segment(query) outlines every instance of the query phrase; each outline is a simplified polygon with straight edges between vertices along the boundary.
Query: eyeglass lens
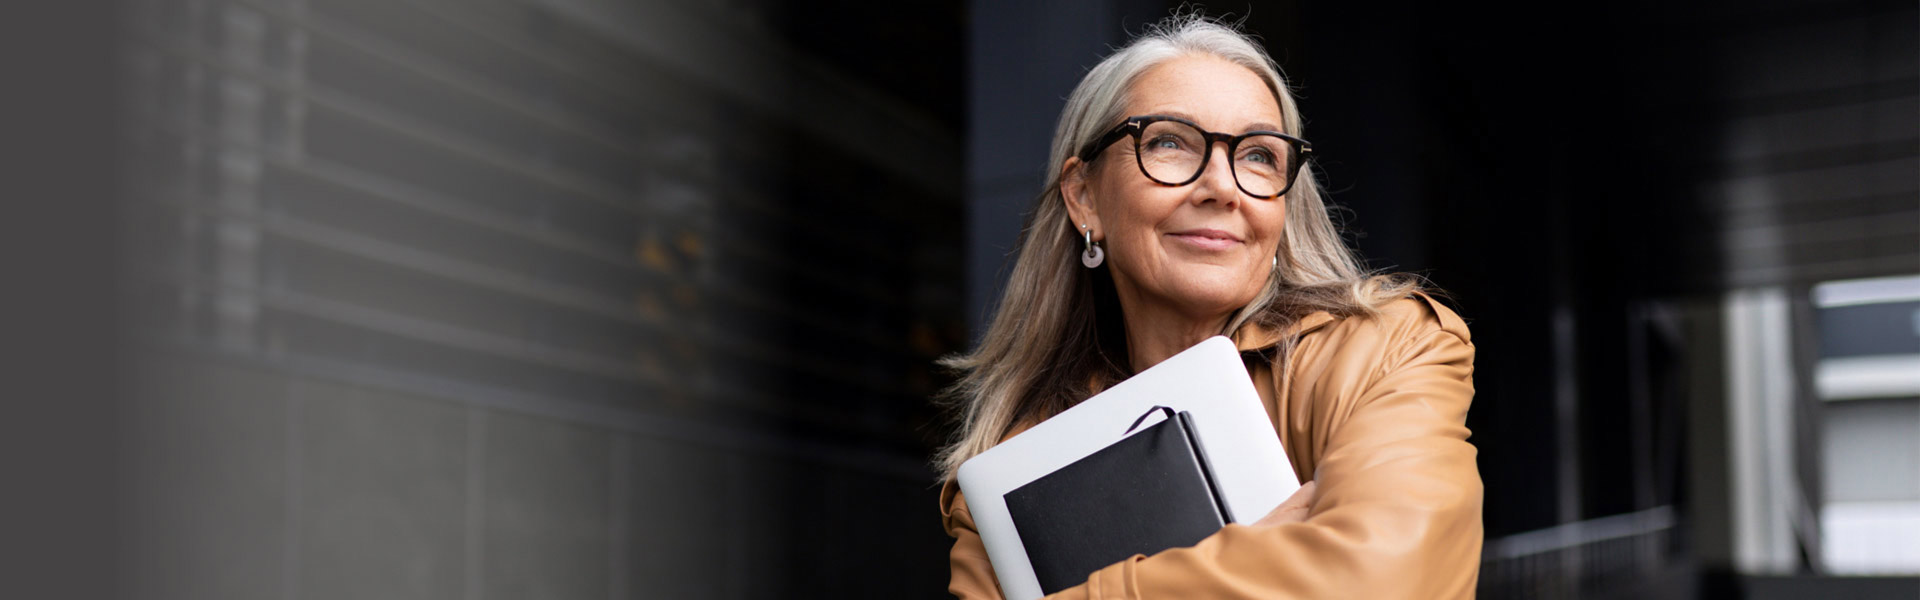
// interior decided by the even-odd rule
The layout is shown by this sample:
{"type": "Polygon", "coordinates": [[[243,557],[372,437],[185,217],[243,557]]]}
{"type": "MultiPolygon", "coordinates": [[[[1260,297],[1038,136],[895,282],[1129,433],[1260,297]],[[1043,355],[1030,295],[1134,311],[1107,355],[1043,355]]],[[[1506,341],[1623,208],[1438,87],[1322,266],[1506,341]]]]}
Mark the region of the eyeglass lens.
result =
{"type": "MultiPolygon", "coordinates": [[[[1200,173],[1211,150],[1202,131],[1184,123],[1172,121],[1158,121],[1147,124],[1139,136],[1139,165],[1148,177],[1163,184],[1180,185],[1193,181],[1200,173]]],[[[1232,153],[1232,169],[1239,186],[1248,194],[1259,197],[1270,197],[1288,188],[1288,180],[1294,173],[1293,164],[1297,159],[1294,147],[1285,139],[1274,135],[1256,134],[1242,139],[1232,153]]]]}

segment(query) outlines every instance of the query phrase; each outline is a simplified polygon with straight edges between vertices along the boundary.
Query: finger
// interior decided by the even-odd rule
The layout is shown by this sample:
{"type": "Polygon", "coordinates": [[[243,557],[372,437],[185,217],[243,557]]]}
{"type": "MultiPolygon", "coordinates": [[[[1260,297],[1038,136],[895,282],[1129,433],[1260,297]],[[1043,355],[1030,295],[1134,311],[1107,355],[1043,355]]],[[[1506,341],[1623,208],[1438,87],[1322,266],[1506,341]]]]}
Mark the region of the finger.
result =
{"type": "Polygon", "coordinates": [[[1309,508],[1313,505],[1317,494],[1317,487],[1316,482],[1310,481],[1301,486],[1282,503],[1282,506],[1309,508]]]}
{"type": "Polygon", "coordinates": [[[1266,516],[1259,520],[1255,525],[1269,525],[1298,522],[1304,521],[1309,514],[1317,494],[1317,488],[1314,482],[1309,482],[1301,487],[1266,516]]]}
{"type": "Polygon", "coordinates": [[[1256,523],[1256,525],[1274,525],[1303,522],[1309,513],[1309,508],[1301,506],[1281,506],[1256,523]]]}

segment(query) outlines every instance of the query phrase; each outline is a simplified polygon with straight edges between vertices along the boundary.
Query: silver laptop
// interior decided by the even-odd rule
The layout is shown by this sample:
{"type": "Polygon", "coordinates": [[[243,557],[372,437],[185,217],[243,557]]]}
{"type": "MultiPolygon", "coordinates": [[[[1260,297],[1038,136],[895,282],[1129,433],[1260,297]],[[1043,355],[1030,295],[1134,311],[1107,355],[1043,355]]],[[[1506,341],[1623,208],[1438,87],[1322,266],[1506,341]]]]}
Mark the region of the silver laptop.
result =
{"type": "Polygon", "coordinates": [[[1004,501],[1005,494],[1111,444],[1137,419],[1157,404],[1189,412],[1231,514],[1248,522],[1261,518],[1300,487],[1289,460],[1232,341],[1217,335],[1168,359],[963,463],[956,475],[1004,593],[1011,600],[1042,598],[1042,589],[1004,501]]]}

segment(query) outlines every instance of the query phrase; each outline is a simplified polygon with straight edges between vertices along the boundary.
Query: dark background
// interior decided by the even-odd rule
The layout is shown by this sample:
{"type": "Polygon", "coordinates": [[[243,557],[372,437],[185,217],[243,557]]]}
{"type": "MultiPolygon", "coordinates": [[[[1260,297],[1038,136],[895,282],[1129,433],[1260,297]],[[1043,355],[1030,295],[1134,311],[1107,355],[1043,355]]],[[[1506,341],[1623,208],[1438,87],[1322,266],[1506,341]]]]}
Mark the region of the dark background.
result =
{"type": "MultiPolygon", "coordinates": [[[[990,310],[1063,98],[1089,65],[1172,6],[1148,1],[913,3],[629,3],[556,0],[312,2],[153,0],[9,11],[7,124],[5,360],[8,559],[24,592],[67,597],[927,597],[944,588],[946,547],[927,458],[951,426],[927,399],[949,380],[931,361],[967,345],[990,310]]],[[[1896,331],[1906,308],[1825,318],[1809,298],[1819,282],[1920,273],[1920,16],[1911,3],[1778,1],[1564,5],[1489,3],[1208,3],[1262,37],[1296,87],[1341,226],[1374,267],[1425,274],[1472,324],[1478,355],[1472,427],[1486,489],[1485,597],[1911,595],[1912,578],[1841,578],[1824,565],[1816,518],[1787,518],[1774,562],[1744,562],[1736,507],[1773,501],[1742,496],[1740,437],[1730,296],[1773,289],[1785,300],[1791,451],[1773,473],[1794,473],[1808,512],[1850,493],[1828,473],[1829,421],[1910,412],[1913,397],[1822,403],[1807,383],[1822,357],[1871,331],[1896,331]]]]}

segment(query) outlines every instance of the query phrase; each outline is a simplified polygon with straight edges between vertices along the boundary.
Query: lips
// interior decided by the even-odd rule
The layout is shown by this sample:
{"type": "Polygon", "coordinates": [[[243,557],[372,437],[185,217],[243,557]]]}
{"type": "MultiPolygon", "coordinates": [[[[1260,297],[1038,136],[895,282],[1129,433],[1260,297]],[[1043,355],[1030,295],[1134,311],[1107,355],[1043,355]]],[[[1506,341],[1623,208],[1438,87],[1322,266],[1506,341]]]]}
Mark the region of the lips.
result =
{"type": "Polygon", "coordinates": [[[1238,236],[1222,230],[1207,228],[1199,228],[1167,234],[1168,235],[1197,249],[1210,250],[1225,250],[1243,242],[1238,236]]]}

